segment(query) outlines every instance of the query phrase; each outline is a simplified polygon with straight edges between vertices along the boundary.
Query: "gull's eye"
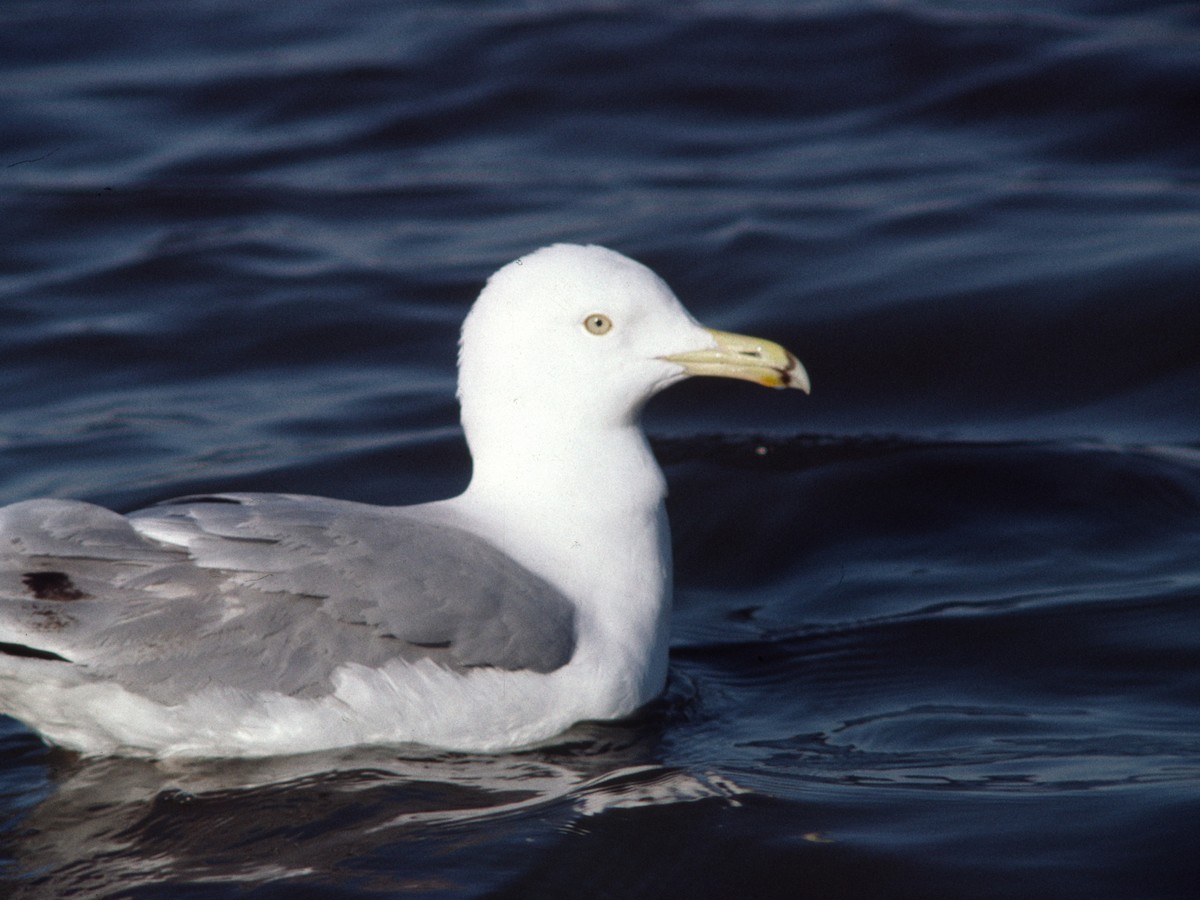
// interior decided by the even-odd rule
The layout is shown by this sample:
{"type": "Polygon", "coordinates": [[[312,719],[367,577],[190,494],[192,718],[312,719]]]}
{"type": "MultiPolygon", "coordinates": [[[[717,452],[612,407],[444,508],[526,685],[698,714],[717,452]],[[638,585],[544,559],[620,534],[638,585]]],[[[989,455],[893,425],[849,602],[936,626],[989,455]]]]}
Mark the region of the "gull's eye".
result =
{"type": "Polygon", "coordinates": [[[607,316],[600,313],[596,313],[587,315],[584,321],[585,328],[593,335],[603,335],[610,331],[612,327],[612,320],[607,316]]]}

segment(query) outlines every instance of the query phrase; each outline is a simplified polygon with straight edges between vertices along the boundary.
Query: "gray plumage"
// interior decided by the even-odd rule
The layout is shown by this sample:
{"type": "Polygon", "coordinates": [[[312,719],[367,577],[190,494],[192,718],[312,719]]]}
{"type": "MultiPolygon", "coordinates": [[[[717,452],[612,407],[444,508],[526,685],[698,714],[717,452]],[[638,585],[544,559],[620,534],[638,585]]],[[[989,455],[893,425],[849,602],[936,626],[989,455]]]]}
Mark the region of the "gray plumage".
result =
{"type": "Polygon", "coordinates": [[[314,698],[330,693],[332,671],[351,662],[375,668],[393,659],[430,659],[454,671],[484,666],[547,673],[567,664],[575,645],[574,606],[554,588],[475,534],[414,515],[412,508],[386,508],[322,498],[271,494],[225,494],[178,499],[125,516],[78,501],[35,500],[0,508],[0,650],[44,664],[85,667],[89,678],[116,680],[152,700],[170,705],[210,685],[314,698]]]}

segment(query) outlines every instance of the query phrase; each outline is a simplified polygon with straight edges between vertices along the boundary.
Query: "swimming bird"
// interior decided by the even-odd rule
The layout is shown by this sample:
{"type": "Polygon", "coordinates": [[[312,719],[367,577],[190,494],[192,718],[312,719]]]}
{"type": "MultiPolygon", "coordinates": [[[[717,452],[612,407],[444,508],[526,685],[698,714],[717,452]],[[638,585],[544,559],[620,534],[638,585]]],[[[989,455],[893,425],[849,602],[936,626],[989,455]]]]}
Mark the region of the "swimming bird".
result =
{"type": "Polygon", "coordinates": [[[809,391],[808,375],[794,356],[773,342],[703,328],[652,270],[605,247],[557,244],[522,257],[491,275],[463,324],[458,361],[461,420],[474,465],[468,488],[460,496],[420,505],[389,507],[292,494],[232,493],[178,498],[124,515],[81,501],[37,498],[0,508],[0,710],[22,720],[52,743],[92,755],[262,756],[367,744],[414,743],[457,751],[498,752],[542,743],[582,720],[621,719],[654,698],[665,687],[672,575],[664,480],[638,421],[648,398],[689,376],[717,376],[809,391]]]}

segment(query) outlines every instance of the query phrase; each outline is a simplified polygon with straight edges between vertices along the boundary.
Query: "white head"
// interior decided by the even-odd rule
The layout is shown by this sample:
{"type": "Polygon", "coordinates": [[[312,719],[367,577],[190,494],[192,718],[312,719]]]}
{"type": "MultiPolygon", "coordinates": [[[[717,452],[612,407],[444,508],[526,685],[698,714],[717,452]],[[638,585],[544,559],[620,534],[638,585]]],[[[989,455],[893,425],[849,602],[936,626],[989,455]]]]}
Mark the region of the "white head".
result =
{"type": "Polygon", "coordinates": [[[605,424],[623,424],[632,421],[649,396],[685,376],[680,366],[662,360],[663,355],[712,345],[708,332],[691,317],[664,282],[648,268],[617,253],[598,246],[554,245],[537,251],[503,267],[491,277],[464,323],[459,356],[459,396],[468,430],[473,420],[501,415],[517,423],[546,418],[546,425],[605,424]]]}
{"type": "Polygon", "coordinates": [[[511,448],[504,455],[531,454],[546,456],[590,446],[607,434],[633,427],[645,402],[662,389],[691,375],[716,375],[747,379],[774,386],[795,386],[807,390],[807,377],[795,358],[773,343],[709,330],[695,321],[660,277],[641,264],[603,247],[559,244],[539,250],[503,267],[490,278],[463,325],[459,359],[459,396],[464,427],[479,469],[482,454],[497,446],[511,448]]]}

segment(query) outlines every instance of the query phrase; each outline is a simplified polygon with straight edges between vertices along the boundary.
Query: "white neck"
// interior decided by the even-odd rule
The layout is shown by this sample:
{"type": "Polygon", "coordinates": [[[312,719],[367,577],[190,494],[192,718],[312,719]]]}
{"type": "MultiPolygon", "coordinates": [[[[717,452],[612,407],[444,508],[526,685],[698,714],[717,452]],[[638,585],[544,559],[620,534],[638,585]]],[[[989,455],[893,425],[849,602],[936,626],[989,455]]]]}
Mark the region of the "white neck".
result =
{"type": "Polygon", "coordinates": [[[472,448],[475,468],[469,489],[453,502],[459,511],[500,536],[501,548],[573,598],[579,607],[580,652],[605,656],[610,670],[615,656],[625,656],[624,670],[633,683],[625,688],[638,694],[642,703],[660,691],[665,674],[671,588],[670,536],[664,507],[665,481],[639,426],[631,425],[590,430],[582,436],[576,424],[560,430],[545,427],[508,435],[505,443],[472,448]]]}

